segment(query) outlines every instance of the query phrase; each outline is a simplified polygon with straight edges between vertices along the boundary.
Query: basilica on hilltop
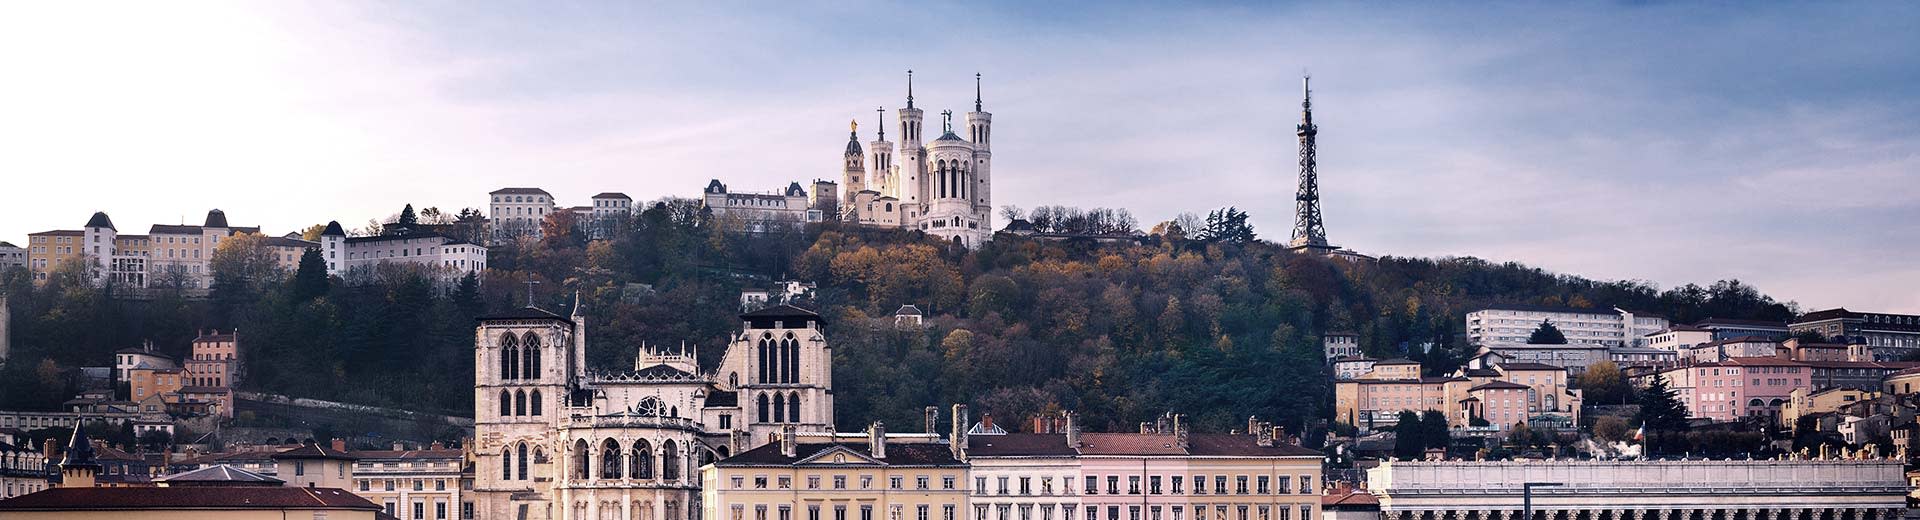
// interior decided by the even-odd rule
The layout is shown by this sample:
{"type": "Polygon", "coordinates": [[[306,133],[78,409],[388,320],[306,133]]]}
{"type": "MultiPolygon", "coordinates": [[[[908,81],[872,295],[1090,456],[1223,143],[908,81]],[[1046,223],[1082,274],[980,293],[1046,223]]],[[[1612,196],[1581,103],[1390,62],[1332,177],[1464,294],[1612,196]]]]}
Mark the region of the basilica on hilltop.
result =
{"type": "Polygon", "coordinates": [[[695,520],[700,516],[700,466],[765,443],[782,429],[830,434],[833,417],[831,353],[819,314],[784,304],[739,315],[741,323],[716,370],[702,371],[695,349],[640,346],[632,367],[590,367],[585,364],[587,323],[577,300],[568,317],[533,307],[482,318],[475,331],[475,506],[478,518],[543,519],[695,520]]]}
{"type": "Polygon", "coordinates": [[[976,97],[972,111],[964,114],[964,137],[957,133],[952,110],[941,110],[940,134],[928,142],[923,136],[924,112],[915,105],[909,70],[906,106],[897,111],[899,144],[887,140],[883,107],[875,140],[862,147],[856,123],[843,155],[842,206],[843,219],[868,225],[916,229],[972,248],[983,244],[993,235],[991,192],[991,113],[984,111],[979,88],[980,75],[976,74],[976,97]]]}

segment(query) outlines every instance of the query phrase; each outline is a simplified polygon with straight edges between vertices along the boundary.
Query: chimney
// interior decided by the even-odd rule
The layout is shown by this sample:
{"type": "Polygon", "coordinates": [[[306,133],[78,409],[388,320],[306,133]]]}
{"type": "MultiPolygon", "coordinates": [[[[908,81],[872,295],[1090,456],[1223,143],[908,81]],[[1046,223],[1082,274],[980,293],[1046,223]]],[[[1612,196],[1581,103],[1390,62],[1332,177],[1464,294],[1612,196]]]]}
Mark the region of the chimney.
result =
{"type": "MultiPolygon", "coordinates": [[[[1169,412],[1155,418],[1155,422],[1153,424],[1153,430],[1151,433],[1159,434],[1160,433],[1169,433],[1167,421],[1169,412]]],[[[1141,433],[1150,433],[1144,431],[1141,433]]]]}
{"type": "Polygon", "coordinates": [[[781,428],[779,435],[779,444],[781,452],[784,457],[792,458],[797,456],[797,443],[795,426],[788,425],[781,428]]]}
{"type": "Polygon", "coordinates": [[[339,438],[331,439],[331,446],[332,450],[340,452],[346,451],[346,440],[339,438]]]}
{"type": "Polygon", "coordinates": [[[45,458],[49,463],[53,463],[59,461],[56,440],[53,438],[44,439],[43,446],[43,454],[45,458]]]}
{"type": "Polygon", "coordinates": [[[1247,427],[1245,431],[1250,434],[1257,432],[1262,429],[1262,422],[1260,422],[1257,416],[1250,415],[1247,420],[1247,427]]]}
{"type": "Polygon", "coordinates": [[[870,425],[868,430],[869,440],[869,455],[876,459],[885,459],[886,455],[886,436],[884,422],[876,421],[870,425]]]}
{"type": "Polygon", "coordinates": [[[1175,443],[1178,448],[1182,450],[1188,449],[1189,445],[1189,426],[1185,423],[1183,415],[1176,414],[1172,416],[1171,422],[1175,437],[1175,443]]]}
{"type": "Polygon", "coordinates": [[[994,427],[994,423],[992,415],[989,413],[983,413],[982,417],[983,431],[991,431],[994,427]]]}
{"type": "Polygon", "coordinates": [[[1250,430],[1255,432],[1256,440],[1256,445],[1262,447],[1270,447],[1274,446],[1274,430],[1255,421],[1250,420],[1249,425],[1250,430]]]}
{"type": "Polygon", "coordinates": [[[1144,422],[1144,421],[1139,423],[1139,434],[1150,434],[1157,433],[1157,431],[1152,423],[1144,422]]]}
{"type": "Polygon", "coordinates": [[[966,460],[968,441],[967,429],[968,417],[968,409],[966,404],[953,404],[952,409],[952,419],[949,442],[952,453],[956,460],[966,460]]]}
{"type": "Polygon", "coordinates": [[[742,452],[746,445],[748,440],[748,434],[740,430],[731,430],[728,435],[729,454],[738,454],[742,452]]]}
{"type": "Polygon", "coordinates": [[[428,450],[440,450],[445,448],[444,444],[440,441],[434,441],[430,443],[428,450]]]}
{"type": "MultiPolygon", "coordinates": [[[[404,443],[398,442],[394,442],[392,445],[392,449],[395,451],[405,451],[406,449],[404,443]]],[[[340,443],[344,441],[336,440],[336,443],[340,443]]]]}
{"type": "Polygon", "coordinates": [[[924,409],[924,432],[930,435],[937,435],[937,431],[938,406],[926,406],[924,409]]]}
{"type": "Polygon", "coordinates": [[[1063,413],[1065,423],[1064,430],[1066,442],[1069,448],[1073,448],[1077,449],[1080,445],[1079,432],[1079,426],[1077,422],[1077,414],[1071,411],[1067,411],[1063,413]]]}

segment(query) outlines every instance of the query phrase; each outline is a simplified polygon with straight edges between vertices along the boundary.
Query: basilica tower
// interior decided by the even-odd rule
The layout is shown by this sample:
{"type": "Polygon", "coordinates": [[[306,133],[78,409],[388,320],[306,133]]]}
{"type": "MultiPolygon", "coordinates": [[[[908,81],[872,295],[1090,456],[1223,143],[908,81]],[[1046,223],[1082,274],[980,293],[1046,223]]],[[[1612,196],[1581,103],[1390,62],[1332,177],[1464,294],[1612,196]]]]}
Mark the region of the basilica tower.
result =
{"type": "MultiPolygon", "coordinates": [[[[866,189],[867,173],[864,164],[864,153],[858,140],[857,131],[857,122],[850,122],[850,138],[843,155],[844,166],[842,183],[846,188],[848,195],[855,194],[866,189]]],[[[849,196],[842,200],[852,201],[855,197],[849,196]]]]}
{"type": "Polygon", "coordinates": [[[966,114],[970,137],[973,147],[975,177],[971,187],[972,191],[969,195],[982,228],[989,230],[993,229],[991,222],[993,211],[991,200],[991,113],[984,111],[981,93],[981,75],[976,72],[976,98],[973,111],[966,114]]]}
{"type": "MultiPolygon", "coordinates": [[[[896,195],[902,202],[912,206],[929,201],[927,187],[929,183],[925,182],[925,151],[922,147],[922,135],[923,111],[915,107],[912,86],[912,71],[908,70],[908,91],[906,107],[899,110],[899,118],[901,130],[899,188],[896,195]]],[[[906,222],[913,222],[916,216],[909,214],[906,222]]]]}
{"type": "Polygon", "coordinates": [[[890,190],[895,189],[897,184],[892,172],[893,156],[895,152],[894,144],[886,140],[884,117],[884,107],[877,107],[876,124],[877,138],[868,144],[869,154],[868,184],[867,189],[872,189],[883,195],[890,194],[890,190]]]}

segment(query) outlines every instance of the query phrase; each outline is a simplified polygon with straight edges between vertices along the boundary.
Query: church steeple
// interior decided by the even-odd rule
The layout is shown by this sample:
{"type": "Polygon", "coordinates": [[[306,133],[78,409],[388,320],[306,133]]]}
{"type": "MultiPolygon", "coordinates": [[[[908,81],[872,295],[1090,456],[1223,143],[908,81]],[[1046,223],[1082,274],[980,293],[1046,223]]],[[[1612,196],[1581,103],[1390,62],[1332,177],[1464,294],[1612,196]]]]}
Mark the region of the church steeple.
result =
{"type": "Polygon", "coordinates": [[[976,89],[975,112],[979,112],[983,111],[982,105],[983,107],[981,92],[981,79],[982,75],[980,73],[976,73],[976,89]]]}
{"type": "Polygon", "coordinates": [[[912,84],[912,79],[913,71],[908,69],[907,73],[908,77],[907,88],[907,108],[911,109],[914,108],[913,102],[914,100],[912,84]]]}
{"type": "Polygon", "coordinates": [[[876,119],[877,123],[876,127],[878,132],[876,141],[885,142],[884,121],[884,106],[876,107],[876,119]]]}

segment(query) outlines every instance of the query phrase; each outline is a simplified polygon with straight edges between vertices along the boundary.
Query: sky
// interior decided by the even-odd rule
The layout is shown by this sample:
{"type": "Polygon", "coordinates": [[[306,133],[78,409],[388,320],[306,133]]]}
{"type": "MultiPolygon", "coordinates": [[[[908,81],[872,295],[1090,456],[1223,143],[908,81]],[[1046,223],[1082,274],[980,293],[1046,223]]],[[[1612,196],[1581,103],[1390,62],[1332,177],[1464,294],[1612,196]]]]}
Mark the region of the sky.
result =
{"type": "Polygon", "coordinates": [[[200,2],[133,3],[17,2],[0,6],[0,195],[0,240],[23,244],[28,232],[78,228],[98,209],[135,234],[154,224],[198,223],[211,207],[275,235],[333,219],[355,228],[401,207],[484,208],[489,190],[510,186],[544,187],[564,205],[585,205],[594,193],[619,190],[639,200],[695,195],[712,178],[738,191],[771,191],[795,181],[838,178],[849,119],[869,141],[881,106],[891,112],[904,104],[906,71],[914,69],[916,105],[932,113],[970,109],[976,72],[995,125],[994,205],[1128,208],[1145,223],[1230,205],[1249,211],[1263,238],[1285,241],[1292,224],[1302,74],[1312,74],[1322,196],[1329,241],[1370,255],[1479,257],[1605,280],[1646,280],[1663,288],[1735,277],[1803,308],[1920,313],[1920,35],[1920,4],[1910,3],[1090,3],[1042,2],[776,3],[200,2]]]}

